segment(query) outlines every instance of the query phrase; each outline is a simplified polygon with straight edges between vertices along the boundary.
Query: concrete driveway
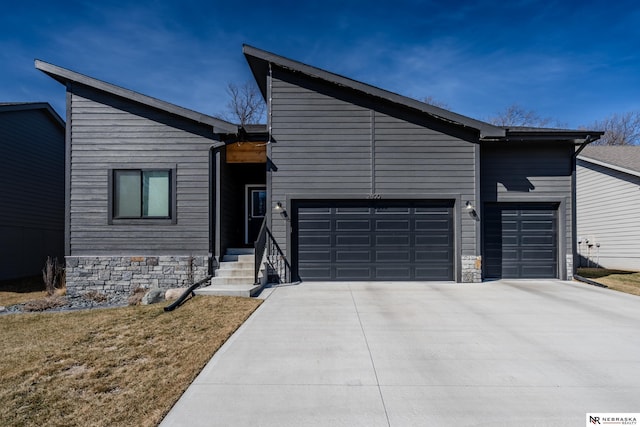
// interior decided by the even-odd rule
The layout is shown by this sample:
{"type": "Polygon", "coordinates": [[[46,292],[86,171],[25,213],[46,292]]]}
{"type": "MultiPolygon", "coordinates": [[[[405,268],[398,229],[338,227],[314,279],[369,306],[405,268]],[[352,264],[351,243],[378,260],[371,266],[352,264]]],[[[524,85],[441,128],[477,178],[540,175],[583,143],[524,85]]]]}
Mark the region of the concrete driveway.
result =
{"type": "Polygon", "coordinates": [[[583,426],[588,412],[640,412],[640,297],[578,283],[557,281],[499,281],[477,284],[429,283],[312,283],[276,288],[263,304],[213,358],[160,425],[167,426],[462,426],[466,425],[545,426],[583,426]]]}

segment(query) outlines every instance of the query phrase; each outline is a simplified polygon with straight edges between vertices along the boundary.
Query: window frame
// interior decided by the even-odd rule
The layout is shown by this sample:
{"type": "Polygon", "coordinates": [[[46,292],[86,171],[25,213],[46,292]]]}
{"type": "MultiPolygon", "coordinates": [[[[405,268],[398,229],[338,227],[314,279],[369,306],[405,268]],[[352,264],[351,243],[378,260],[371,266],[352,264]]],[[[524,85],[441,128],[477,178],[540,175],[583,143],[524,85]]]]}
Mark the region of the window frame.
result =
{"type": "Polygon", "coordinates": [[[177,224],[177,196],[176,198],[177,165],[161,165],[143,166],[137,165],[134,167],[128,165],[121,167],[116,167],[108,169],[108,224],[112,224],[117,225],[121,224],[126,225],[156,225],[177,224]],[[142,176],[143,172],[168,172],[169,178],[169,216],[165,217],[148,217],[143,216],[143,205],[142,176]],[[116,192],[115,188],[116,182],[116,173],[119,171],[139,171],[141,179],[141,199],[140,201],[141,217],[118,217],[115,215],[116,201],[116,192]]]}

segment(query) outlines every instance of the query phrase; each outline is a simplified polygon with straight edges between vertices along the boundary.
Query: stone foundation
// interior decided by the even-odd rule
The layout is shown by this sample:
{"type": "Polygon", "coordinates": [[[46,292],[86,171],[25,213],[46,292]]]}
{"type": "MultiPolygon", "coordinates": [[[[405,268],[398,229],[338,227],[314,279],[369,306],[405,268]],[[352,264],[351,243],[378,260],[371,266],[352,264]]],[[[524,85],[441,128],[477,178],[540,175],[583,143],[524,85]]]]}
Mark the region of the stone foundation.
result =
{"type": "Polygon", "coordinates": [[[573,266],[573,255],[566,255],[566,271],[567,275],[566,280],[573,280],[574,271],[573,266]]]}
{"type": "Polygon", "coordinates": [[[135,288],[158,288],[165,289],[188,286],[208,275],[208,256],[202,256],[101,256],[66,256],[66,286],[68,295],[77,295],[92,290],[106,294],[120,293],[130,295],[135,288]]]}
{"type": "Polygon", "coordinates": [[[482,282],[482,269],[481,256],[461,256],[462,283],[478,283],[482,282]]]}

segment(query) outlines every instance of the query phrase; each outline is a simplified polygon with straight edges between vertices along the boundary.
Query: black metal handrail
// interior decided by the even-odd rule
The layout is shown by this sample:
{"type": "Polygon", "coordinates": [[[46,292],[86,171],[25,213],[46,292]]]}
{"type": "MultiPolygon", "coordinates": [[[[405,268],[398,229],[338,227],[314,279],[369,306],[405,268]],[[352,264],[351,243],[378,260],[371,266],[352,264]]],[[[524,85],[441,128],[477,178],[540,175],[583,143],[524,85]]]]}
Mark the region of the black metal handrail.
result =
{"type": "Polygon", "coordinates": [[[287,259],[268,228],[265,228],[268,239],[267,256],[267,260],[269,269],[268,274],[270,274],[273,279],[272,283],[292,283],[292,269],[287,259]]]}
{"type": "Polygon", "coordinates": [[[258,284],[259,278],[259,274],[261,267],[264,254],[266,247],[266,236],[267,238],[266,229],[267,231],[266,222],[266,217],[262,224],[257,238],[254,244],[255,265],[254,276],[254,284],[258,284]]]}
{"type": "Polygon", "coordinates": [[[292,283],[291,267],[284,254],[266,225],[266,221],[264,221],[254,245],[255,263],[255,282],[257,285],[259,278],[259,273],[262,265],[262,261],[265,253],[267,254],[266,258],[268,279],[270,283],[292,283]]]}

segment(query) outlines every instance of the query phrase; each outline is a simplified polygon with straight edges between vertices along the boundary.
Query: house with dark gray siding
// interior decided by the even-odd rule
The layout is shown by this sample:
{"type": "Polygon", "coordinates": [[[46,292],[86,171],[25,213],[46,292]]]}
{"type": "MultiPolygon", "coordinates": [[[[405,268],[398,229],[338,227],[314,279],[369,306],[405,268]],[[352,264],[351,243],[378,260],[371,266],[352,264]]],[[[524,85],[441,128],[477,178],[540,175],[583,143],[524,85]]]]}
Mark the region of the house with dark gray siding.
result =
{"type": "Polygon", "coordinates": [[[336,281],[431,281],[474,282],[496,278],[572,278],[575,252],[574,192],[576,152],[602,134],[596,131],[498,127],[246,45],[243,53],[268,105],[267,126],[239,126],[39,61],[35,65],[67,87],[67,279],[81,288],[99,287],[109,291],[128,291],[137,286],[174,286],[213,274],[213,284],[228,274],[229,262],[248,263],[235,248],[254,247],[260,261],[264,252],[271,280],[336,281]],[[272,265],[274,258],[284,262],[286,274],[272,265]]]}
{"type": "Polygon", "coordinates": [[[0,162],[0,280],[5,280],[40,275],[48,255],[63,261],[64,221],[64,165],[65,125],[63,120],[47,102],[32,103],[0,103],[0,147],[2,151],[0,162]]]}
{"type": "Polygon", "coordinates": [[[577,159],[577,245],[579,256],[578,266],[587,267],[601,267],[636,271],[640,271],[640,217],[637,210],[640,205],[640,146],[590,146],[581,152],[577,159]]]}

